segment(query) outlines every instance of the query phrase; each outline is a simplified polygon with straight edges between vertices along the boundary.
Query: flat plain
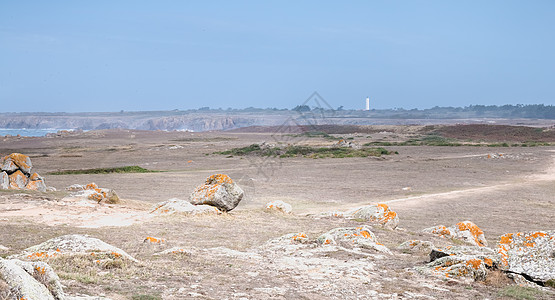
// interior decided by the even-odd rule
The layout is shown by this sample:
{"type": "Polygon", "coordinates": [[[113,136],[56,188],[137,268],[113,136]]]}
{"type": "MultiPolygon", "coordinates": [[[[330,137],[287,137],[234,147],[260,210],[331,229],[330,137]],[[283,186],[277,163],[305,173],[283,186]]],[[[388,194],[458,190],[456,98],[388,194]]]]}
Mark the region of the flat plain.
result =
{"type": "MultiPolygon", "coordinates": [[[[413,269],[427,263],[427,254],[408,254],[395,248],[403,242],[412,239],[430,240],[438,247],[452,241],[421,233],[422,229],[441,224],[449,226],[469,219],[482,229],[489,244],[493,246],[501,235],[511,232],[552,230],[555,213],[555,146],[503,147],[498,144],[507,140],[480,140],[481,146],[404,146],[400,142],[419,137],[424,126],[367,126],[372,129],[333,134],[329,137],[276,133],[272,130],[246,130],[196,133],[128,130],[104,130],[37,138],[7,137],[0,139],[0,155],[18,152],[31,156],[34,170],[46,178],[46,185],[56,187],[57,192],[0,191],[0,242],[10,249],[1,256],[7,256],[56,236],[75,233],[90,235],[122,249],[141,262],[104,270],[91,263],[54,259],[47,260],[61,278],[68,294],[102,295],[114,299],[272,299],[365,298],[410,299],[440,298],[463,299],[505,298],[504,292],[511,283],[472,282],[421,275],[413,269]],[[400,217],[399,227],[395,231],[373,226],[377,239],[394,252],[391,256],[379,255],[365,258],[373,271],[356,269],[362,260],[354,254],[344,253],[327,254],[335,262],[343,262],[330,267],[324,263],[255,259],[253,250],[270,240],[289,233],[303,232],[314,238],[333,228],[360,226],[361,221],[338,218],[322,218],[321,213],[347,210],[372,203],[386,203],[400,217]],[[172,198],[187,199],[192,191],[209,176],[217,173],[228,174],[246,193],[238,208],[222,215],[190,216],[154,216],[149,213],[156,203],[172,198]],[[328,148],[341,138],[359,145],[380,141],[391,154],[374,157],[325,158],[221,155],[216,152],[263,143],[277,146],[296,145],[328,148]],[[81,206],[64,205],[65,186],[91,183],[115,190],[122,200],[122,204],[81,206]],[[114,167],[137,166],[159,172],[62,175],[48,175],[54,171],[114,167]],[[293,214],[266,212],[265,204],[274,200],[281,200],[293,205],[293,214]],[[152,256],[158,252],[176,246],[187,250],[184,255],[152,256]],[[163,238],[165,242],[159,245],[144,243],[146,236],[163,238]]],[[[534,297],[548,299],[554,295],[548,291],[540,291],[534,297]]]]}

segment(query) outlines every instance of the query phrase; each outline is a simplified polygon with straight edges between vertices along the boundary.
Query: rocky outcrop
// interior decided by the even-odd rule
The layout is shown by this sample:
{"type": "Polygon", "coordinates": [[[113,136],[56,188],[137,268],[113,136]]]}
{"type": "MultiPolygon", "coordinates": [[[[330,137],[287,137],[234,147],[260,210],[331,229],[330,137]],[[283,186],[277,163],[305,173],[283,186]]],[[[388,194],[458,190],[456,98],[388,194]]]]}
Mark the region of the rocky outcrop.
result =
{"type": "Polygon", "coordinates": [[[206,205],[194,205],[187,201],[176,198],[171,199],[158,203],[155,207],[150,213],[153,214],[164,215],[168,215],[176,213],[187,215],[212,214],[221,214],[222,212],[214,206],[206,205]]]}
{"type": "Polygon", "coordinates": [[[339,245],[346,248],[359,248],[375,250],[376,251],[391,254],[390,250],[385,246],[378,242],[370,227],[363,225],[364,226],[349,228],[336,228],[318,237],[316,241],[322,245],[339,245]]]}
{"type": "Polygon", "coordinates": [[[31,160],[28,156],[18,153],[13,153],[3,157],[0,162],[1,167],[0,176],[0,189],[7,189],[22,190],[24,189],[45,192],[47,189],[44,178],[36,173],[31,174],[32,166],[31,160]]]}
{"type": "Polygon", "coordinates": [[[292,211],[292,206],[289,204],[285,202],[280,200],[275,200],[277,201],[272,201],[266,204],[266,210],[271,211],[276,211],[284,213],[291,213],[292,211]]]}
{"type": "Polygon", "coordinates": [[[453,277],[464,278],[468,278],[477,281],[484,281],[490,269],[494,269],[498,267],[500,262],[495,252],[491,249],[486,247],[472,246],[447,246],[443,248],[434,248],[430,253],[430,263],[423,267],[417,269],[423,273],[439,276],[445,278],[453,277]]]}
{"type": "Polygon", "coordinates": [[[337,211],[325,213],[326,216],[341,217],[360,220],[367,221],[379,224],[386,228],[390,229],[394,229],[398,226],[399,220],[397,213],[389,209],[388,205],[383,203],[379,203],[377,204],[367,205],[345,212],[337,212],[337,211]]]}
{"type": "Polygon", "coordinates": [[[103,258],[108,259],[114,259],[121,258],[136,262],[138,261],[121,249],[106,243],[98,239],[84,235],[74,234],[70,235],[66,235],[54,238],[37,245],[25,249],[23,253],[14,256],[34,260],[63,255],[103,255],[103,258]]]}
{"type": "Polygon", "coordinates": [[[13,295],[14,299],[24,299],[33,300],[35,299],[46,300],[50,299],[55,300],[61,300],[66,299],[60,282],[58,277],[49,265],[43,262],[26,262],[16,259],[4,259],[0,258],[0,279],[5,281],[13,295]]]}
{"type": "Polygon", "coordinates": [[[105,188],[99,188],[97,184],[93,183],[90,183],[86,185],[74,184],[65,189],[70,192],[70,197],[84,199],[94,201],[98,203],[115,204],[120,203],[120,199],[114,190],[105,188]]]}
{"type": "Polygon", "coordinates": [[[195,205],[210,205],[215,207],[224,212],[230,211],[236,207],[244,196],[244,192],[229,176],[222,174],[215,174],[207,178],[205,184],[198,187],[194,190],[190,197],[190,202],[195,205]]]}
{"type": "Polygon", "coordinates": [[[424,229],[423,232],[432,234],[436,235],[440,237],[448,238],[452,238],[467,242],[473,245],[483,247],[487,246],[487,240],[486,240],[483,232],[477,225],[470,221],[464,221],[456,224],[450,227],[447,227],[443,225],[440,225],[424,229]]]}
{"type": "Polygon", "coordinates": [[[513,233],[509,233],[502,236],[497,244],[496,250],[500,257],[501,263],[501,269],[509,272],[519,274],[534,281],[543,283],[549,280],[555,280],[555,231],[535,231],[537,232],[513,233]]]}
{"type": "Polygon", "coordinates": [[[433,243],[429,241],[415,240],[411,240],[404,242],[400,245],[396,249],[412,252],[427,252],[431,251],[434,247],[433,243]]]}

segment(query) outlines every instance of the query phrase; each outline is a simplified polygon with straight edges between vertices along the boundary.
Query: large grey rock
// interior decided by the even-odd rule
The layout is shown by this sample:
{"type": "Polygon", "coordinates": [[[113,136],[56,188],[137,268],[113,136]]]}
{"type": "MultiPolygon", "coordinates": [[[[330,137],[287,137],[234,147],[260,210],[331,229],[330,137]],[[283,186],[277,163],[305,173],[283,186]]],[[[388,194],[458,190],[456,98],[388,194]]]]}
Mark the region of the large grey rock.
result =
{"type": "Polygon", "coordinates": [[[222,174],[215,174],[208,177],[204,185],[197,187],[190,197],[190,202],[195,205],[209,205],[214,206],[225,212],[232,210],[239,204],[244,195],[244,191],[226,175],[222,174]]]}
{"type": "Polygon", "coordinates": [[[30,175],[32,167],[31,159],[27,156],[19,153],[12,153],[2,158],[1,164],[2,166],[2,170],[6,171],[9,173],[17,170],[18,169],[24,173],[30,175]]]}
{"type": "Polygon", "coordinates": [[[39,263],[25,262],[15,259],[8,260],[0,258],[0,278],[6,282],[9,287],[20,299],[35,300],[60,300],[65,299],[58,277],[46,263],[39,263]],[[39,277],[41,281],[37,280],[39,277]]]}
{"type": "Polygon", "coordinates": [[[531,278],[536,281],[545,282],[549,280],[555,280],[555,231],[538,231],[534,232],[529,232],[509,233],[501,237],[497,245],[497,252],[500,257],[502,269],[508,271],[529,276],[531,278]]]}
{"type": "Polygon", "coordinates": [[[8,175],[5,171],[1,171],[3,172],[0,172],[0,189],[9,189],[10,185],[9,184],[9,179],[8,175]]]}

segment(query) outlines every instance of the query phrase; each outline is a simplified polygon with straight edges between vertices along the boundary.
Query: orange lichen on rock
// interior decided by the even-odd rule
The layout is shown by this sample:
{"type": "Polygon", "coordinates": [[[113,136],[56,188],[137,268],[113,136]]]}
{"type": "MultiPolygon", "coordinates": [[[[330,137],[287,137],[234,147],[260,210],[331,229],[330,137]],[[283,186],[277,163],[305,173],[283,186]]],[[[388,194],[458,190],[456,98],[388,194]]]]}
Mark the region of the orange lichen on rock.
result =
{"type": "Polygon", "coordinates": [[[10,188],[13,189],[17,189],[17,190],[25,188],[27,185],[29,180],[28,179],[24,174],[24,173],[19,170],[17,170],[9,176],[10,188]]]}
{"type": "Polygon", "coordinates": [[[145,238],[144,242],[147,242],[155,244],[160,244],[165,242],[165,240],[163,239],[153,237],[149,236],[145,238]]]}
{"type": "Polygon", "coordinates": [[[298,233],[300,234],[293,235],[292,240],[295,241],[303,241],[307,239],[308,238],[306,234],[304,233],[298,233]]]}
{"type": "Polygon", "coordinates": [[[91,190],[98,189],[98,185],[94,183],[90,183],[86,185],[85,188],[87,190],[91,190]]]}
{"type": "Polygon", "coordinates": [[[45,274],[46,272],[46,271],[45,267],[36,266],[35,269],[36,272],[40,274],[45,274]]]}
{"type": "Polygon", "coordinates": [[[207,185],[212,184],[221,184],[226,183],[233,184],[233,180],[228,176],[224,174],[216,174],[209,176],[206,181],[206,183],[207,185]]]}
{"type": "Polygon", "coordinates": [[[442,225],[440,226],[439,226],[433,230],[432,229],[432,233],[436,234],[440,236],[451,236],[451,234],[450,230],[446,227],[442,225]]]}
{"type": "Polygon", "coordinates": [[[467,230],[471,233],[475,243],[479,246],[486,246],[482,240],[480,238],[484,233],[479,227],[474,224],[470,222],[460,222],[456,224],[461,232],[467,230]]]}
{"type": "Polygon", "coordinates": [[[7,161],[12,161],[14,164],[25,172],[29,173],[31,168],[32,168],[32,164],[30,159],[28,156],[18,153],[12,153],[2,158],[2,163],[3,163],[7,161]]]}
{"type": "Polygon", "coordinates": [[[27,254],[27,258],[32,259],[41,259],[50,257],[51,256],[47,253],[45,252],[34,252],[36,253],[32,253],[28,255],[27,254]]]}
{"type": "Polygon", "coordinates": [[[475,269],[475,270],[479,269],[480,265],[482,264],[482,260],[478,259],[470,259],[466,261],[466,265],[471,267],[475,269]]]}
{"type": "Polygon", "coordinates": [[[120,258],[122,255],[119,253],[115,252],[111,252],[111,256],[112,255],[116,258],[120,258]]]}
{"type": "Polygon", "coordinates": [[[492,267],[493,265],[493,260],[489,258],[484,258],[484,262],[487,266],[492,267]]]}

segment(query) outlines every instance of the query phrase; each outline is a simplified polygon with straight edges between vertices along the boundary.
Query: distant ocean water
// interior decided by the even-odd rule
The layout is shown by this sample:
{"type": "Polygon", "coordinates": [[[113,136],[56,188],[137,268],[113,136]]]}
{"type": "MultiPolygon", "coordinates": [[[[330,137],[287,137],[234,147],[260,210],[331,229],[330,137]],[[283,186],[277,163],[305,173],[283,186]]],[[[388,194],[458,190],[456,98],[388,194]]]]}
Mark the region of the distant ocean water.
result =
{"type": "Polygon", "coordinates": [[[0,128],[0,136],[10,135],[15,136],[19,135],[24,136],[36,137],[40,136],[44,136],[48,133],[55,133],[62,129],[16,129],[0,128]]]}

